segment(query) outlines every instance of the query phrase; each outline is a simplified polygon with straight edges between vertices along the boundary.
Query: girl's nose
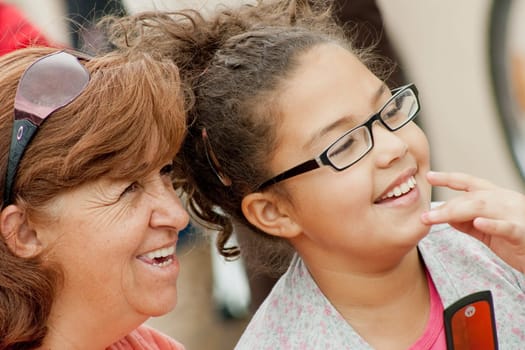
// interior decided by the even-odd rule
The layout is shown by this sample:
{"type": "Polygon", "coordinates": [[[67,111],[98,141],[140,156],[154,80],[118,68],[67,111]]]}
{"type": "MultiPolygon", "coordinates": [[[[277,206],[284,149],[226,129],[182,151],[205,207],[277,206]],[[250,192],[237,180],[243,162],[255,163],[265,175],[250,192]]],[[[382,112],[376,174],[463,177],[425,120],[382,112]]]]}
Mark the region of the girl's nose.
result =
{"type": "Polygon", "coordinates": [[[389,167],[395,161],[404,157],[408,151],[408,145],[403,138],[399,135],[400,131],[392,132],[379,123],[374,123],[373,128],[375,158],[377,166],[383,168],[389,167]]]}

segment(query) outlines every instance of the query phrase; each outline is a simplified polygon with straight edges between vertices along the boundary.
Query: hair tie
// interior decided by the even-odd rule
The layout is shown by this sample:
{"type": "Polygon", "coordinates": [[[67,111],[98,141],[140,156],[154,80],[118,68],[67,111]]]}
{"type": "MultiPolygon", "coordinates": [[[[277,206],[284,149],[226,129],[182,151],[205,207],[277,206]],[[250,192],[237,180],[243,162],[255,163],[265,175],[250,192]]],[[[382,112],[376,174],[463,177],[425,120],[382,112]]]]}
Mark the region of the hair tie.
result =
{"type": "Polygon", "coordinates": [[[231,186],[232,182],[231,178],[226,175],[223,171],[218,160],[213,151],[207,133],[206,128],[202,128],[202,137],[205,148],[206,157],[210,166],[217,177],[224,186],[231,186]]]}

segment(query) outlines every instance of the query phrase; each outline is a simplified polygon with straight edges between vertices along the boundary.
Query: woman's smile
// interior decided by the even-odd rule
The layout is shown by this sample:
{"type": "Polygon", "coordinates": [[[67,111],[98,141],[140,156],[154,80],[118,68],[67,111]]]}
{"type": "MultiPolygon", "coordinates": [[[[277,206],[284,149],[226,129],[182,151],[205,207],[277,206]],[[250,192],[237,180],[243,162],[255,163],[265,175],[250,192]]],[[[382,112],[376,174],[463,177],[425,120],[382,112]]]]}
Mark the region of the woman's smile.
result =
{"type": "Polygon", "coordinates": [[[142,264],[148,268],[148,274],[152,273],[160,277],[170,279],[176,280],[179,270],[179,262],[176,253],[176,243],[164,247],[156,249],[140,255],[136,257],[142,264]]]}
{"type": "Polygon", "coordinates": [[[162,267],[169,265],[173,261],[175,250],[175,244],[165,248],[160,248],[142,255],[138,255],[138,259],[147,263],[155,266],[162,267]]]}

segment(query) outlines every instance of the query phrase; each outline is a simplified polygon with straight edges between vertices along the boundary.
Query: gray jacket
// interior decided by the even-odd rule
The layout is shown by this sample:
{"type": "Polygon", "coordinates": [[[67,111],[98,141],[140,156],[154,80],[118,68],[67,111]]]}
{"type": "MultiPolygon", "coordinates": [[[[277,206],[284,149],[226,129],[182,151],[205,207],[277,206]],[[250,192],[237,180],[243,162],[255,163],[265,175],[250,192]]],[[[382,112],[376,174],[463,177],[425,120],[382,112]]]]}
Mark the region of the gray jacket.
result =
{"type": "MultiPolygon", "coordinates": [[[[514,350],[525,349],[525,278],[522,274],[505,263],[481,242],[446,225],[435,225],[424,239],[419,243],[418,248],[440,296],[445,308],[461,298],[474,292],[488,289],[492,290],[500,350],[514,350]]],[[[274,349],[329,350],[354,349],[372,349],[352,328],[343,318],[318,288],[301,259],[297,255],[291,263],[289,269],[280,279],[252,319],[237,345],[235,350],[274,349]]]]}

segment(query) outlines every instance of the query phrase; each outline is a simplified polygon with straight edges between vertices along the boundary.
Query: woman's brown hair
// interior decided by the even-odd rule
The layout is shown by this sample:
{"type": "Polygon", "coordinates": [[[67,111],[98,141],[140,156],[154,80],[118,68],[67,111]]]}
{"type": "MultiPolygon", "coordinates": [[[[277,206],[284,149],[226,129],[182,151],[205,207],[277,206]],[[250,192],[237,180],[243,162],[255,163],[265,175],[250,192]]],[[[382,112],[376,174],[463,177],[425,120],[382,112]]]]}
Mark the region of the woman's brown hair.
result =
{"type": "MultiPolygon", "coordinates": [[[[285,266],[290,250],[288,244],[281,239],[263,233],[249,223],[241,211],[241,200],[271,175],[267,166],[279,141],[276,131],[280,123],[280,93],[283,85],[299,66],[301,55],[317,45],[335,43],[353,51],[364,63],[373,64],[369,50],[354,50],[342,28],[337,26],[325,1],[288,0],[260,2],[256,5],[245,5],[235,9],[222,8],[210,16],[191,10],[172,13],[148,12],[120,19],[108,20],[113,42],[119,47],[140,46],[170,58],[180,67],[182,80],[192,94],[187,96],[189,132],[178,158],[183,172],[180,176],[192,213],[202,224],[219,231],[218,250],[229,259],[239,255],[239,250],[227,244],[235,225],[237,232],[248,228],[256,233],[260,242],[247,255],[248,260],[258,266],[265,265],[271,270],[285,266]]],[[[270,189],[286,194],[277,184],[270,189]]]]}
{"type": "MultiPolygon", "coordinates": [[[[159,58],[143,52],[122,49],[118,52],[109,53],[82,62],[90,73],[90,81],[82,94],[66,106],[56,111],[44,122],[27,148],[20,164],[14,183],[14,192],[15,203],[24,209],[29,221],[46,220],[46,204],[59,193],[104,176],[118,178],[135,179],[151,171],[167,159],[174,158],[185,135],[185,114],[177,68],[173,61],[159,58]],[[144,154],[153,150],[154,158],[151,163],[144,164],[144,154]]],[[[44,253],[29,259],[19,257],[7,247],[4,235],[0,235],[0,349],[27,349],[39,347],[46,333],[46,324],[56,291],[63,277],[60,268],[51,264],[44,253]]],[[[18,82],[24,70],[37,59],[57,50],[49,48],[27,48],[0,57],[0,174],[2,181],[0,196],[3,195],[8,152],[12,133],[14,100],[18,82]]]]}

